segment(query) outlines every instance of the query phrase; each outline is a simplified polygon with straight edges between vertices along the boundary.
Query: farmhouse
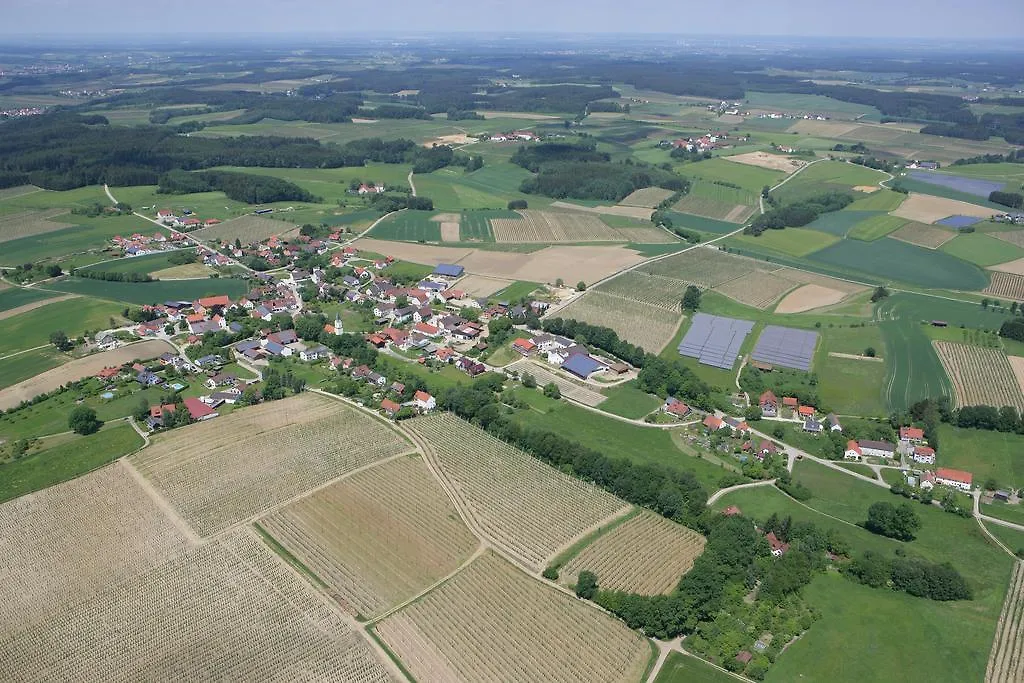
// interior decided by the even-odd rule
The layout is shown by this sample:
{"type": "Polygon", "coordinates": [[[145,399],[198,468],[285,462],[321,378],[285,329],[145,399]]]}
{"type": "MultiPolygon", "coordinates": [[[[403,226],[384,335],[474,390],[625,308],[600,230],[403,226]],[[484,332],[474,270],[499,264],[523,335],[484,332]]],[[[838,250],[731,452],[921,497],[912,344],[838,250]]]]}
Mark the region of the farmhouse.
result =
{"type": "Polygon", "coordinates": [[[512,349],[524,356],[527,356],[536,350],[536,345],[530,340],[519,338],[514,341],[512,345],[512,349]]]}
{"type": "Polygon", "coordinates": [[[381,409],[387,414],[391,417],[393,417],[401,410],[401,406],[397,403],[389,399],[383,399],[381,402],[381,409]]]}
{"type": "Polygon", "coordinates": [[[663,412],[673,415],[680,418],[686,417],[691,411],[690,407],[681,401],[673,397],[669,396],[666,399],[662,407],[663,412]]]}
{"type": "Polygon", "coordinates": [[[925,446],[916,446],[913,451],[912,459],[916,462],[927,464],[935,464],[935,451],[931,447],[925,446]]]}
{"type": "Polygon", "coordinates": [[[703,420],[702,425],[711,431],[731,428],[723,420],[713,415],[709,415],[703,420]]]}
{"type": "Polygon", "coordinates": [[[823,426],[821,422],[812,417],[807,417],[803,424],[803,430],[808,433],[819,434],[824,430],[823,426]]]}
{"type": "Polygon", "coordinates": [[[972,489],[973,476],[970,472],[947,468],[937,468],[935,475],[935,481],[937,483],[967,491],[972,489]]]}
{"type": "Polygon", "coordinates": [[[436,407],[436,399],[430,394],[424,391],[416,391],[413,398],[413,403],[420,411],[425,412],[432,410],[436,407]]]}
{"type": "Polygon", "coordinates": [[[830,413],[826,419],[829,425],[829,430],[833,432],[842,432],[842,426],[838,418],[834,413],[830,413]]]}
{"type": "Polygon", "coordinates": [[[884,441],[864,440],[858,442],[864,456],[868,456],[888,458],[893,458],[895,454],[896,448],[894,444],[884,441]]]}
{"type": "Polygon", "coordinates": [[[863,452],[860,446],[856,440],[849,440],[844,453],[844,458],[850,460],[860,460],[863,456],[863,452]]]}
{"type": "Polygon", "coordinates": [[[772,391],[768,390],[763,393],[759,399],[759,405],[763,417],[777,417],[778,413],[778,401],[775,395],[772,391]]]}
{"type": "Polygon", "coordinates": [[[783,406],[794,411],[799,407],[799,402],[797,398],[793,397],[783,397],[782,402],[783,406]]]}
{"type": "Polygon", "coordinates": [[[766,535],[766,539],[768,542],[773,556],[779,557],[789,550],[789,544],[783,542],[777,538],[774,532],[770,532],[766,535]]]}
{"type": "Polygon", "coordinates": [[[186,398],[182,401],[189,412],[192,419],[196,421],[203,421],[217,417],[219,414],[214,409],[204,404],[199,398],[186,398]]]}
{"type": "Polygon", "coordinates": [[[917,445],[924,443],[924,434],[922,429],[906,426],[900,427],[899,436],[900,441],[917,445]]]}

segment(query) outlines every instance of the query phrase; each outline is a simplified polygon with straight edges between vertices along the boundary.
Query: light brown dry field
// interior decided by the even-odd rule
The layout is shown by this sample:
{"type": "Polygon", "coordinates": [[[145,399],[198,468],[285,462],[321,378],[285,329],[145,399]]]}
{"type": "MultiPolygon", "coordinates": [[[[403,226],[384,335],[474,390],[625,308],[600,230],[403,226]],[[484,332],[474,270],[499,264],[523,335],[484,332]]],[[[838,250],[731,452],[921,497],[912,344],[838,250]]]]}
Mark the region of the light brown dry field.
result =
{"type": "Polygon", "coordinates": [[[508,366],[508,369],[533,375],[539,388],[551,383],[556,384],[562,396],[592,407],[595,407],[605,400],[605,396],[595,389],[578,380],[552,370],[541,363],[528,360],[520,360],[508,366]]]}
{"type": "Polygon", "coordinates": [[[766,271],[756,270],[715,287],[714,290],[743,304],[764,310],[771,306],[797,285],[793,282],[766,271]]]}
{"type": "Polygon", "coordinates": [[[729,254],[713,247],[699,247],[686,250],[672,256],[641,266],[638,270],[648,274],[670,278],[707,289],[714,287],[757,270],[762,263],[756,260],[729,254]]]}
{"type": "Polygon", "coordinates": [[[251,243],[261,241],[270,237],[283,234],[299,227],[289,222],[250,214],[226,221],[210,228],[204,228],[190,233],[191,237],[203,241],[233,241],[238,239],[245,243],[251,243]]]}
{"type": "Polygon", "coordinates": [[[773,272],[776,275],[803,284],[812,284],[842,292],[849,296],[869,290],[867,286],[811,272],[783,267],[773,272]]]}
{"type": "Polygon", "coordinates": [[[646,595],[666,594],[674,589],[682,576],[692,568],[695,558],[703,552],[706,539],[698,533],[659,515],[646,511],[642,511],[620,525],[600,536],[563,566],[558,579],[568,585],[574,585],[580,572],[586,570],[595,573],[602,588],[646,595]]]}
{"type": "Polygon", "coordinates": [[[1015,565],[997,625],[995,637],[992,645],[984,679],[985,683],[1018,683],[1024,679],[1024,562],[1018,561],[1015,565]]]}
{"type": "Polygon", "coordinates": [[[518,211],[520,219],[495,218],[490,219],[495,241],[499,243],[538,243],[620,241],[624,238],[614,229],[593,215],[564,212],[554,212],[530,210],[518,211]]]}
{"type": "Polygon", "coordinates": [[[1007,359],[1016,378],[1021,391],[1024,392],[1024,357],[1016,356],[1008,356],[1007,359]]]}
{"type": "Polygon", "coordinates": [[[59,208],[34,211],[27,211],[0,216],[0,243],[25,237],[43,234],[63,229],[74,227],[72,223],[51,220],[56,216],[71,216],[66,209],[59,208]]]}
{"type": "Polygon", "coordinates": [[[212,268],[201,263],[191,263],[171,267],[149,273],[153,278],[163,280],[190,279],[200,279],[207,278],[216,271],[212,268]]]}
{"type": "Polygon", "coordinates": [[[460,241],[460,218],[459,214],[451,213],[441,213],[432,217],[431,221],[439,223],[440,225],[441,238],[442,242],[456,242],[460,241]]]}
{"type": "Polygon", "coordinates": [[[934,341],[933,345],[954,387],[956,406],[975,405],[1012,406],[1024,411],[1024,391],[1019,383],[1013,367],[1001,350],[951,342],[934,341]]]}
{"type": "Polygon", "coordinates": [[[636,190],[619,202],[619,205],[647,208],[652,209],[662,202],[674,195],[675,191],[665,189],[658,187],[650,187],[636,190]]]}
{"type": "Polygon", "coordinates": [[[995,212],[991,209],[960,201],[911,192],[905,201],[895,210],[890,214],[911,220],[929,224],[953,215],[964,215],[985,218],[991,217],[995,212]]]}
{"type": "Polygon", "coordinates": [[[551,204],[552,208],[572,210],[586,213],[610,215],[630,217],[642,220],[649,220],[653,212],[651,209],[641,207],[616,205],[610,206],[604,205],[593,207],[575,204],[570,202],[560,201],[556,201],[551,204]]]}
{"type": "Polygon", "coordinates": [[[846,122],[830,121],[800,120],[790,126],[787,132],[791,133],[811,135],[817,137],[838,137],[842,135],[847,134],[861,127],[860,124],[846,122]]]}
{"type": "Polygon", "coordinates": [[[414,449],[387,425],[341,402],[307,392],[288,399],[270,402],[154,437],[151,445],[128,460],[175,508],[204,537],[246,520],[256,517],[294,497],[372,463],[414,449]]]}
{"type": "Polygon", "coordinates": [[[792,173],[806,165],[805,161],[781,155],[771,154],[762,151],[758,151],[735,155],[722,157],[723,159],[734,162],[784,172],[788,174],[792,173]]]}
{"type": "Polygon", "coordinates": [[[930,249],[936,249],[957,236],[957,232],[944,228],[917,222],[910,222],[887,235],[887,237],[930,249]]]}
{"type": "Polygon", "coordinates": [[[854,186],[853,190],[864,193],[869,194],[873,193],[881,189],[879,186],[854,186]]]}
{"type": "MultiPolygon", "coordinates": [[[[33,302],[14,308],[4,311],[0,311],[0,320],[11,318],[47,305],[58,302],[77,297],[79,295],[69,294],[67,295],[59,295],[52,298],[33,302]]],[[[6,289],[10,287],[5,283],[0,283],[3,285],[0,289],[6,289]]]]}
{"type": "Polygon", "coordinates": [[[458,263],[467,256],[477,251],[470,248],[447,247],[405,242],[381,240],[365,237],[358,240],[355,244],[359,249],[369,251],[407,261],[424,264],[435,265],[439,263],[458,263]]]}
{"type": "MultiPolygon", "coordinates": [[[[397,680],[371,650],[367,641],[250,531],[239,531],[191,549],[168,561],[74,605],[27,630],[0,634],[0,679],[26,681],[147,681],[188,682],[205,680],[274,681],[314,680],[353,683],[383,683],[397,680]]],[[[111,555],[121,555],[121,548],[111,548],[111,555]]]]}
{"type": "Polygon", "coordinates": [[[331,596],[353,615],[373,616],[425,589],[457,568],[478,547],[478,541],[462,523],[454,507],[420,456],[399,458],[334,483],[261,519],[258,523],[288,551],[327,585],[331,596]]]}
{"type": "Polygon", "coordinates": [[[683,317],[680,312],[622,297],[599,290],[590,290],[556,313],[558,317],[569,318],[612,329],[623,339],[650,352],[658,352],[672,339],[683,317]]]}
{"type": "Polygon", "coordinates": [[[844,300],[848,294],[838,290],[815,284],[806,284],[791,292],[782,299],[773,311],[782,314],[791,313],[800,313],[836,304],[844,300]]]}
{"type": "Polygon", "coordinates": [[[477,139],[470,136],[464,133],[458,133],[454,134],[442,135],[423,142],[424,147],[431,147],[435,145],[444,145],[455,146],[468,144],[477,142],[477,139]]]}
{"type": "MultiPolygon", "coordinates": [[[[77,479],[0,504],[0,535],[7,550],[0,568],[4,597],[0,602],[0,633],[9,635],[53,617],[59,617],[72,606],[164,562],[189,546],[188,538],[172,522],[121,464],[115,463],[77,479]]],[[[0,658],[0,669],[8,655],[0,658]]]]}
{"type": "Polygon", "coordinates": [[[646,639],[617,620],[552,587],[535,580],[491,552],[480,557],[446,583],[375,626],[378,635],[418,681],[468,681],[487,683],[542,681],[553,683],[590,683],[639,681],[652,655],[646,639]]]}
{"type": "Polygon", "coordinates": [[[1024,276],[1024,258],[1014,260],[1004,263],[991,266],[988,269],[996,272],[1007,273],[1020,276],[1024,276]]]}
{"type": "Polygon", "coordinates": [[[644,244],[668,244],[682,242],[679,238],[663,229],[649,225],[648,226],[626,227],[619,227],[615,228],[621,238],[631,243],[644,244]]]}
{"type": "Polygon", "coordinates": [[[682,297],[690,283],[686,280],[660,275],[649,274],[637,268],[619,275],[601,284],[593,290],[645,306],[658,308],[670,314],[679,313],[682,297]]]}
{"type": "Polygon", "coordinates": [[[541,571],[550,557],[607,519],[625,513],[629,505],[594,485],[569,476],[451,414],[438,414],[404,421],[402,425],[427,443],[426,455],[448,489],[460,499],[460,507],[470,515],[475,531],[537,571],[541,571]]]}
{"type": "Polygon", "coordinates": [[[174,347],[167,342],[159,340],[150,340],[98,353],[72,361],[14,385],[0,390],[0,409],[6,410],[43,393],[52,391],[69,382],[92,376],[106,367],[116,367],[136,359],[143,360],[155,358],[166,352],[175,352],[174,347]]]}
{"type": "Polygon", "coordinates": [[[507,287],[515,282],[514,280],[495,278],[478,275],[467,275],[458,281],[456,287],[461,290],[472,296],[485,297],[490,295],[507,287]]]}
{"type": "Polygon", "coordinates": [[[33,185],[21,185],[18,186],[0,189],[0,201],[14,198],[41,191],[43,189],[33,185]]]}
{"type": "Polygon", "coordinates": [[[992,236],[1020,247],[1024,247],[1024,229],[1020,229],[1016,230],[1011,230],[986,233],[992,236]]]}
{"type": "Polygon", "coordinates": [[[1000,297],[1012,299],[1019,302],[1024,300],[1024,275],[1002,272],[992,272],[990,285],[983,290],[983,293],[993,294],[1000,297]]]}

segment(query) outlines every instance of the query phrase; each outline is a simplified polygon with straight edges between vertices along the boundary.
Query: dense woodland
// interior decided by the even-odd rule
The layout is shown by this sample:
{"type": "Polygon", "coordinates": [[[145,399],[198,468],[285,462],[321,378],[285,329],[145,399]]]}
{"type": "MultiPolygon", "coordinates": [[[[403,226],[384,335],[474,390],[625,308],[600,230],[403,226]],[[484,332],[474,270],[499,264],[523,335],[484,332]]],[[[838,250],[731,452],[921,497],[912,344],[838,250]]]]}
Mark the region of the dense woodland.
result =
{"type": "Polygon", "coordinates": [[[317,202],[322,200],[291,182],[275,177],[223,171],[213,171],[191,172],[174,170],[160,176],[157,193],[172,194],[187,194],[214,191],[223,191],[228,198],[246,203],[253,204],[287,201],[317,202]]]}
{"type": "Polygon", "coordinates": [[[758,216],[744,230],[744,234],[759,235],[767,229],[782,229],[786,227],[800,227],[811,223],[822,214],[841,210],[855,200],[850,194],[842,192],[828,192],[779,207],[773,208],[758,216]]]}

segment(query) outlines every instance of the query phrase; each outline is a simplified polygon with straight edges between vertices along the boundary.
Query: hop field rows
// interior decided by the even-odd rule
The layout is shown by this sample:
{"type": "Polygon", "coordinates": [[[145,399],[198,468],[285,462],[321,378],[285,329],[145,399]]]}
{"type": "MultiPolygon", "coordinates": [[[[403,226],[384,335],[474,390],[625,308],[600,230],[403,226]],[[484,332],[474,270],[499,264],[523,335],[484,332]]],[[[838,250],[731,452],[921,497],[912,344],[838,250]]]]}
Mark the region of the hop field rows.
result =
{"type": "Polygon", "coordinates": [[[991,272],[991,281],[989,286],[982,291],[989,294],[1018,301],[1024,301],[1024,276],[1011,273],[1006,273],[998,271],[991,272]]]}
{"type": "Polygon", "coordinates": [[[1008,590],[997,625],[995,638],[991,649],[985,676],[985,683],[1015,683],[1024,680],[1024,562],[1017,561],[1015,565],[1008,590]]]}
{"type": "MultiPolygon", "coordinates": [[[[623,339],[648,351],[657,352],[672,338],[681,318],[677,305],[675,311],[638,300],[609,293],[602,286],[588,292],[558,312],[558,317],[569,318],[612,329],[623,339]]],[[[608,282],[609,286],[620,278],[608,282]]]]}
{"type": "Polygon", "coordinates": [[[935,341],[934,347],[954,387],[957,406],[986,405],[998,407],[1012,406],[1024,411],[1024,394],[1009,362],[1001,350],[951,342],[935,341]]]}

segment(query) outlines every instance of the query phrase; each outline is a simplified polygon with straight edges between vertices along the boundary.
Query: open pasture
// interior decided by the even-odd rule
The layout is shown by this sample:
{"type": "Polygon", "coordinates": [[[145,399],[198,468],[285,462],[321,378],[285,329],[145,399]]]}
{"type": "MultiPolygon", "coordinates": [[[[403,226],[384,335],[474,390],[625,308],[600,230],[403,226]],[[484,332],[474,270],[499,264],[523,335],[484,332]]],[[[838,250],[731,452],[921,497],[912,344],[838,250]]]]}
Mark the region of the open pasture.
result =
{"type": "Polygon", "coordinates": [[[961,201],[911,192],[906,199],[892,214],[913,221],[925,223],[934,223],[940,219],[955,215],[974,216],[980,218],[989,218],[997,211],[961,201]]]}
{"type": "Polygon", "coordinates": [[[983,267],[996,265],[1024,257],[1024,248],[1001,241],[988,234],[977,232],[960,235],[943,245],[942,251],[983,267]]]}
{"type": "Polygon", "coordinates": [[[864,241],[872,241],[886,236],[907,224],[908,220],[888,214],[878,214],[856,223],[845,236],[864,241]]]}
{"type": "Polygon", "coordinates": [[[786,177],[786,173],[747,164],[738,164],[723,158],[716,158],[685,166],[683,170],[685,175],[710,181],[718,180],[737,185],[752,193],[759,194],[765,185],[773,186],[786,177]]]}
{"type": "Polygon", "coordinates": [[[456,493],[474,520],[478,531],[537,571],[543,568],[548,558],[599,522],[627,510],[627,504],[593,485],[568,476],[449,413],[407,420],[403,425],[428,443],[427,455],[451,490],[456,493]]]}
{"type": "MultiPolygon", "coordinates": [[[[225,294],[235,299],[247,292],[249,287],[247,281],[241,279],[224,277],[216,278],[203,278],[184,280],[168,280],[136,283],[100,280],[74,277],[67,277],[44,285],[49,289],[94,298],[142,305],[159,303],[169,300],[192,300],[205,296],[225,294]]],[[[89,329],[105,329],[108,325],[102,324],[89,329]]]]}
{"type": "Polygon", "coordinates": [[[751,235],[741,234],[731,238],[735,243],[799,258],[824,248],[839,241],[839,237],[833,234],[813,229],[801,228],[788,228],[781,230],[766,230],[759,235],[751,235]]]}
{"type": "Polygon", "coordinates": [[[620,201],[619,204],[625,206],[631,206],[652,209],[662,202],[674,195],[676,191],[655,187],[649,187],[636,190],[620,201]]]}
{"type": "Polygon", "coordinates": [[[759,270],[755,270],[740,277],[715,287],[715,291],[725,295],[743,304],[764,310],[770,307],[796,286],[793,282],[770,272],[759,270]]]}
{"type": "Polygon", "coordinates": [[[625,683],[640,680],[652,653],[645,639],[617,620],[561,592],[536,581],[493,553],[484,554],[446,583],[374,627],[379,637],[397,656],[418,681],[471,681],[501,683],[512,681],[589,682],[625,683]]]}
{"type": "Polygon", "coordinates": [[[43,234],[73,227],[72,223],[52,220],[53,218],[64,215],[70,218],[70,214],[65,210],[60,208],[34,211],[27,211],[0,216],[0,242],[5,242],[25,237],[43,234]]]}
{"type": "Polygon", "coordinates": [[[647,511],[643,511],[599,537],[563,566],[559,579],[571,585],[575,584],[579,572],[589,570],[597,575],[599,584],[604,590],[616,590],[647,595],[667,593],[674,589],[682,576],[691,568],[696,557],[704,551],[705,539],[700,534],[661,516],[647,511]]]}
{"type": "Polygon", "coordinates": [[[886,174],[861,166],[839,161],[821,161],[807,166],[789,181],[773,192],[774,196],[784,203],[802,200],[813,195],[831,191],[847,192],[857,197],[858,193],[853,190],[854,187],[876,185],[887,178],[886,174]]]}
{"type": "Polygon", "coordinates": [[[176,558],[78,604],[25,631],[5,634],[0,643],[5,656],[0,663],[0,678],[30,681],[74,680],[83,681],[135,680],[171,681],[228,680],[292,681],[301,679],[361,683],[382,683],[395,680],[371,651],[364,639],[326,606],[292,570],[249,532],[239,532],[187,551],[176,558]]]}
{"type": "Polygon", "coordinates": [[[786,156],[766,153],[766,152],[759,151],[722,157],[726,160],[782,172],[790,174],[806,165],[805,161],[786,156]]]}
{"type": "Polygon", "coordinates": [[[1013,573],[996,629],[996,636],[992,646],[985,674],[985,683],[1014,683],[1024,679],[1024,561],[1015,562],[1013,573]]]}
{"type": "Polygon", "coordinates": [[[294,496],[369,464],[413,449],[385,424],[337,401],[306,393],[291,398],[267,403],[158,436],[149,447],[131,458],[131,464],[157,488],[200,535],[208,536],[237,523],[256,516],[294,496]]]}
{"type": "Polygon", "coordinates": [[[1008,360],[1001,350],[951,342],[935,341],[934,347],[953,385],[955,392],[955,405],[960,406],[987,405],[998,407],[1011,406],[1024,411],[1024,393],[1008,360]]]}
{"type": "Polygon", "coordinates": [[[17,186],[0,189],[0,201],[16,198],[20,196],[42,191],[42,188],[32,185],[21,185],[17,186]]]}
{"type": "Polygon", "coordinates": [[[838,266],[855,277],[872,276],[884,282],[899,281],[924,287],[979,291],[989,284],[983,271],[974,265],[940,251],[925,248],[889,237],[871,242],[864,242],[856,240],[842,240],[808,256],[810,260],[825,264],[838,266]]]}
{"type": "Polygon", "coordinates": [[[46,301],[42,306],[16,316],[0,320],[0,355],[45,345],[49,343],[49,335],[56,330],[62,330],[70,337],[77,336],[87,329],[96,330],[109,328],[109,319],[121,320],[120,315],[123,309],[112,303],[76,298],[46,301]]]}
{"type": "Polygon", "coordinates": [[[188,545],[188,539],[146,493],[126,468],[118,464],[112,464],[83,477],[0,504],[0,532],[9,551],[0,569],[6,597],[0,603],[0,633],[11,634],[62,613],[74,604],[92,597],[169,559],[188,545]]]}
{"type": "Polygon", "coordinates": [[[658,306],[608,293],[602,288],[589,291],[556,313],[557,317],[569,318],[612,329],[623,339],[648,351],[657,352],[672,338],[681,318],[681,314],[664,306],[658,306]]]}
{"type": "Polygon", "coordinates": [[[597,216],[571,213],[525,210],[520,212],[521,219],[495,219],[491,220],[495,241],[499,243],[532,243],[619,241],[624,239],[620,233],[606,224],[597,216]]]}
{"type": "MultiPolygon", "coordinates": [[[[945,228],[912,221],[903,221],[902,225],[890,232],[887,236],[893,239],[929,249],[937,249],[958,236],[956,232],[945,228]]],[[[885,216],[891,219],[904,220],[894,216],[885,216]]],[[[951,253],[945,249],[944,253],[951,253]]]]}
{"type": "Polygon", "coordinates": [[[892,211],[898,208],[908,196],[888,189],[880,188],[874,192],[864,197],[857,198],[854,202],[843,209],[843,211],[892,211]]]}
{"type": "Polygon", "coordinates": [[[4,254],[3,258],[4,264],[9,266],[57,259],[74,254],[105,249],[110,246],[110,239],[116,235],[123,235],[141,231],[148,233],[161,232],[155,225],[147,224],[136,217],[124,216],[103,216],[96,218],[84,216],[74,216],[74,226],[40,234],[25,236],[3,242],[4,254]]]}
{"type": "MultiPolygon", "coordinates": [[[[87,271],[112,272],[143,275],[170,268],[173,264],[170,259],[178,250],[135,256],[130,256],[97,262],[75,270],[87,271]]],[[[195,254],[194,249],[187,249],[179,251],[190,251],[195,254]]]]}
{"type": "Polygon", "coordinates": [[[1012,299],[1019,302],[1024,300],[1024,275],[1000,272],[993,272],[991,275],[991,284],[982,291],[985,293],[994,295],[998,297],[1012,299]]]}
{"type": "Polygon", "coordinates": [[[0,288],[0,319],[11,317],[44,305],[44,301],[55,297],[54,293],[43,290],[14,287],[7,287],[6,284],[0,283],[5,288],[0,288]]]}
{"type": "Polygon", "coordinates": [[[589,386],[580,381],[552,371],[543,364],[526,360],[521,360],[510,365],[509,369],[533,375],[537,382],[537,385],[542,387],[550,383],[556,384],[562,396],[592,407],[596,407],[605,400],[605,396],[596,389],[589,386]]]}
{"type": "Polygon", "coordinates": [[[260,526],[327,585],[332,597],[354,615],[374,615],[402,600],[409,598],[457,568],[476,549],[477,541],[461,522],[445,493],[420,457],[403,457],[369,469],[330,485],[261,519],[260,526]]]}
{"type": "Polygon", "coordinates": [[[244,243],[255,243],[276,235],[280,235],[294,229],[299,226],[284,220],[279,220],[250,214],[223,222],[217,225],[192,232],[190,236],[199,240],[211,242],[219,242],[226,241],[233,242],[237,239],[244,243]]]}

